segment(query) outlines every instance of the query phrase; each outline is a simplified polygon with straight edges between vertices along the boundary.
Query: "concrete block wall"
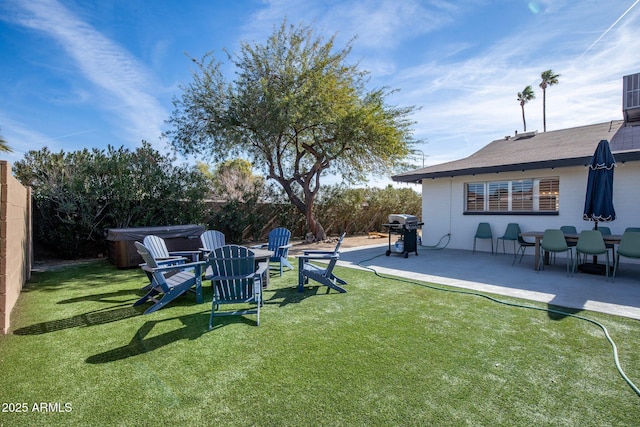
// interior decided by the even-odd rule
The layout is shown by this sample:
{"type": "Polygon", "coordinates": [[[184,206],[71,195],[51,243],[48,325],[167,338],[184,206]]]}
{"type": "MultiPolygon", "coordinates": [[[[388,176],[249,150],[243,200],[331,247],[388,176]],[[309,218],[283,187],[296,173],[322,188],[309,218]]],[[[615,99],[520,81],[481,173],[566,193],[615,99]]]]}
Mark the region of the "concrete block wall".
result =
{"type": "Polygon", "coordinates": [[[32,220],[31,197],[30,189],[23,186],[12,176],[10,164],[6,161],[0,160],[0,334],[6,334],[9,329],[11,314],[26,281],[30,279],[31,268],[33,260],[32,237],[32,220]]]}

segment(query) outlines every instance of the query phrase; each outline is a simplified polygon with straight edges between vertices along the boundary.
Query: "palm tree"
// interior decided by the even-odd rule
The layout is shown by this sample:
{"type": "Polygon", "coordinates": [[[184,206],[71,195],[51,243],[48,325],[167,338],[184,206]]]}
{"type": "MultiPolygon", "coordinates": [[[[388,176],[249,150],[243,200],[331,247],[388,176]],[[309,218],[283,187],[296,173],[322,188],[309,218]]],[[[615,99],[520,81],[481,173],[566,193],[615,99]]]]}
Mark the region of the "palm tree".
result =
{"type": "Polygon", "coordinates": [[[558,84],[558,78],[561,74],[556,74],[550,69],[541,73],[541,77],[542,81],[539,85],[543,92],[543,131],[546,132],[546,88],[553,85],[558,84]]]}
{"type": "Polygon", "coordinates": [[[532,85],[527,85],[522,92],[518,92],[517,97],[517,101],[519,101],[522,109],[522,116],[524,128],[524,132],[526,132],[526,122],[525,118],[524,105],[529,101],[535,98],[535,94],[531,86],[532,85]]]}
{"type": "Polygon", "coordinates": [[[12,152],[13,150],[9,147],[7,143],[1,135],[0,136],[0,152],[12,152]]]}

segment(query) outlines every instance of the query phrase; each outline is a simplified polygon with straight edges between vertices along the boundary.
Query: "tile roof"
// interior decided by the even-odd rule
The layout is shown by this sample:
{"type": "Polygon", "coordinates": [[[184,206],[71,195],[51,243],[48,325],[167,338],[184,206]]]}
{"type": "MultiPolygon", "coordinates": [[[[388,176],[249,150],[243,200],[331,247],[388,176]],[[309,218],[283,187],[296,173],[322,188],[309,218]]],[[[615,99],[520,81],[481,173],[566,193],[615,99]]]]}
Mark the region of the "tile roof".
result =
{"type": "Polygon", "coordinates": [[[625,126],[622,120],[540,133],[530,132],[493,141],[478,151],[466,158],[419,169],[392,176],[393,181],[406,182],[419,182],[423,179],[508,171],[528,170],[588,164],[600,140],[608,140],[613,154],[617,161],[640,160],[640,126],[625,126]]]}

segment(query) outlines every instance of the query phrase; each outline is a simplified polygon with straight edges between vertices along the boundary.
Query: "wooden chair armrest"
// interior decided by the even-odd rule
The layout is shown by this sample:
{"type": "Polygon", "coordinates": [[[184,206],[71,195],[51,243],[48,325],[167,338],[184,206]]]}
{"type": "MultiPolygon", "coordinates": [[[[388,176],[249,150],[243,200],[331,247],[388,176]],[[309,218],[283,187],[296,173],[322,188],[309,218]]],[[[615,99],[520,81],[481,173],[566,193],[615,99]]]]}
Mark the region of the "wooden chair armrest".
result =
{"type": "Polygon", "coordinates": [[[334,258],[338,259],[339,255],[332,252],[324,254],[318,254],[308,255],[306,254],[302,255],[298,255],[297,258],[300,258],[306,260],[329,260],[334,258]]]}
{"type": "Polygon", "coordinates": [[[335,251],[312,250],[307,250],[303,251],[303,254],[308,255],[334,255],[335,253],[335,251]]]}
{"type": "Polygon", "coordinates": [[[188,259],[187,257],[181,256],[169,256],[171,257],[167,257],[157,258],[155,259],[157,263],[162,263],[180,261],[187,261],[188,259]]]}
{"type": "Polygon", "coordinates": [[[153,268],[145,264],[141,266],[144,271],[155,272],[162,272],[174,270],[182,270],[203,265],[205,264],[205,261],[197,261],[199,262],[194,262],[176,265],[160,266],[156,268],[153,268]]]}
{"type": "Polygon", "coordinates": [[[261,262],[259,263],[258,264],[258,268],[255,273],[257,275],[262,275],[269,267],[269,263],[267,262],[261,262]]]}

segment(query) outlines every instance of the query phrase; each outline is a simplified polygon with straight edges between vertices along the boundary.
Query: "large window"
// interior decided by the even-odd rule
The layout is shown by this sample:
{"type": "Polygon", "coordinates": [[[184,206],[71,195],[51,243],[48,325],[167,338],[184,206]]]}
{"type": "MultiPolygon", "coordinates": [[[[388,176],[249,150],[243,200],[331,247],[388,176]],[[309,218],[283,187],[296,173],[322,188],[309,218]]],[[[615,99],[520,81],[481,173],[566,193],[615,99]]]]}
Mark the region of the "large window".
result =
{"type": "Polygon", "coordinates": [[[557,213],[559,209],[559,177],[549,177],[547,178],[540,178],[506,181],[475,182],[465,184],[465,213],[469,214],[478,213],[557,213]]]}

